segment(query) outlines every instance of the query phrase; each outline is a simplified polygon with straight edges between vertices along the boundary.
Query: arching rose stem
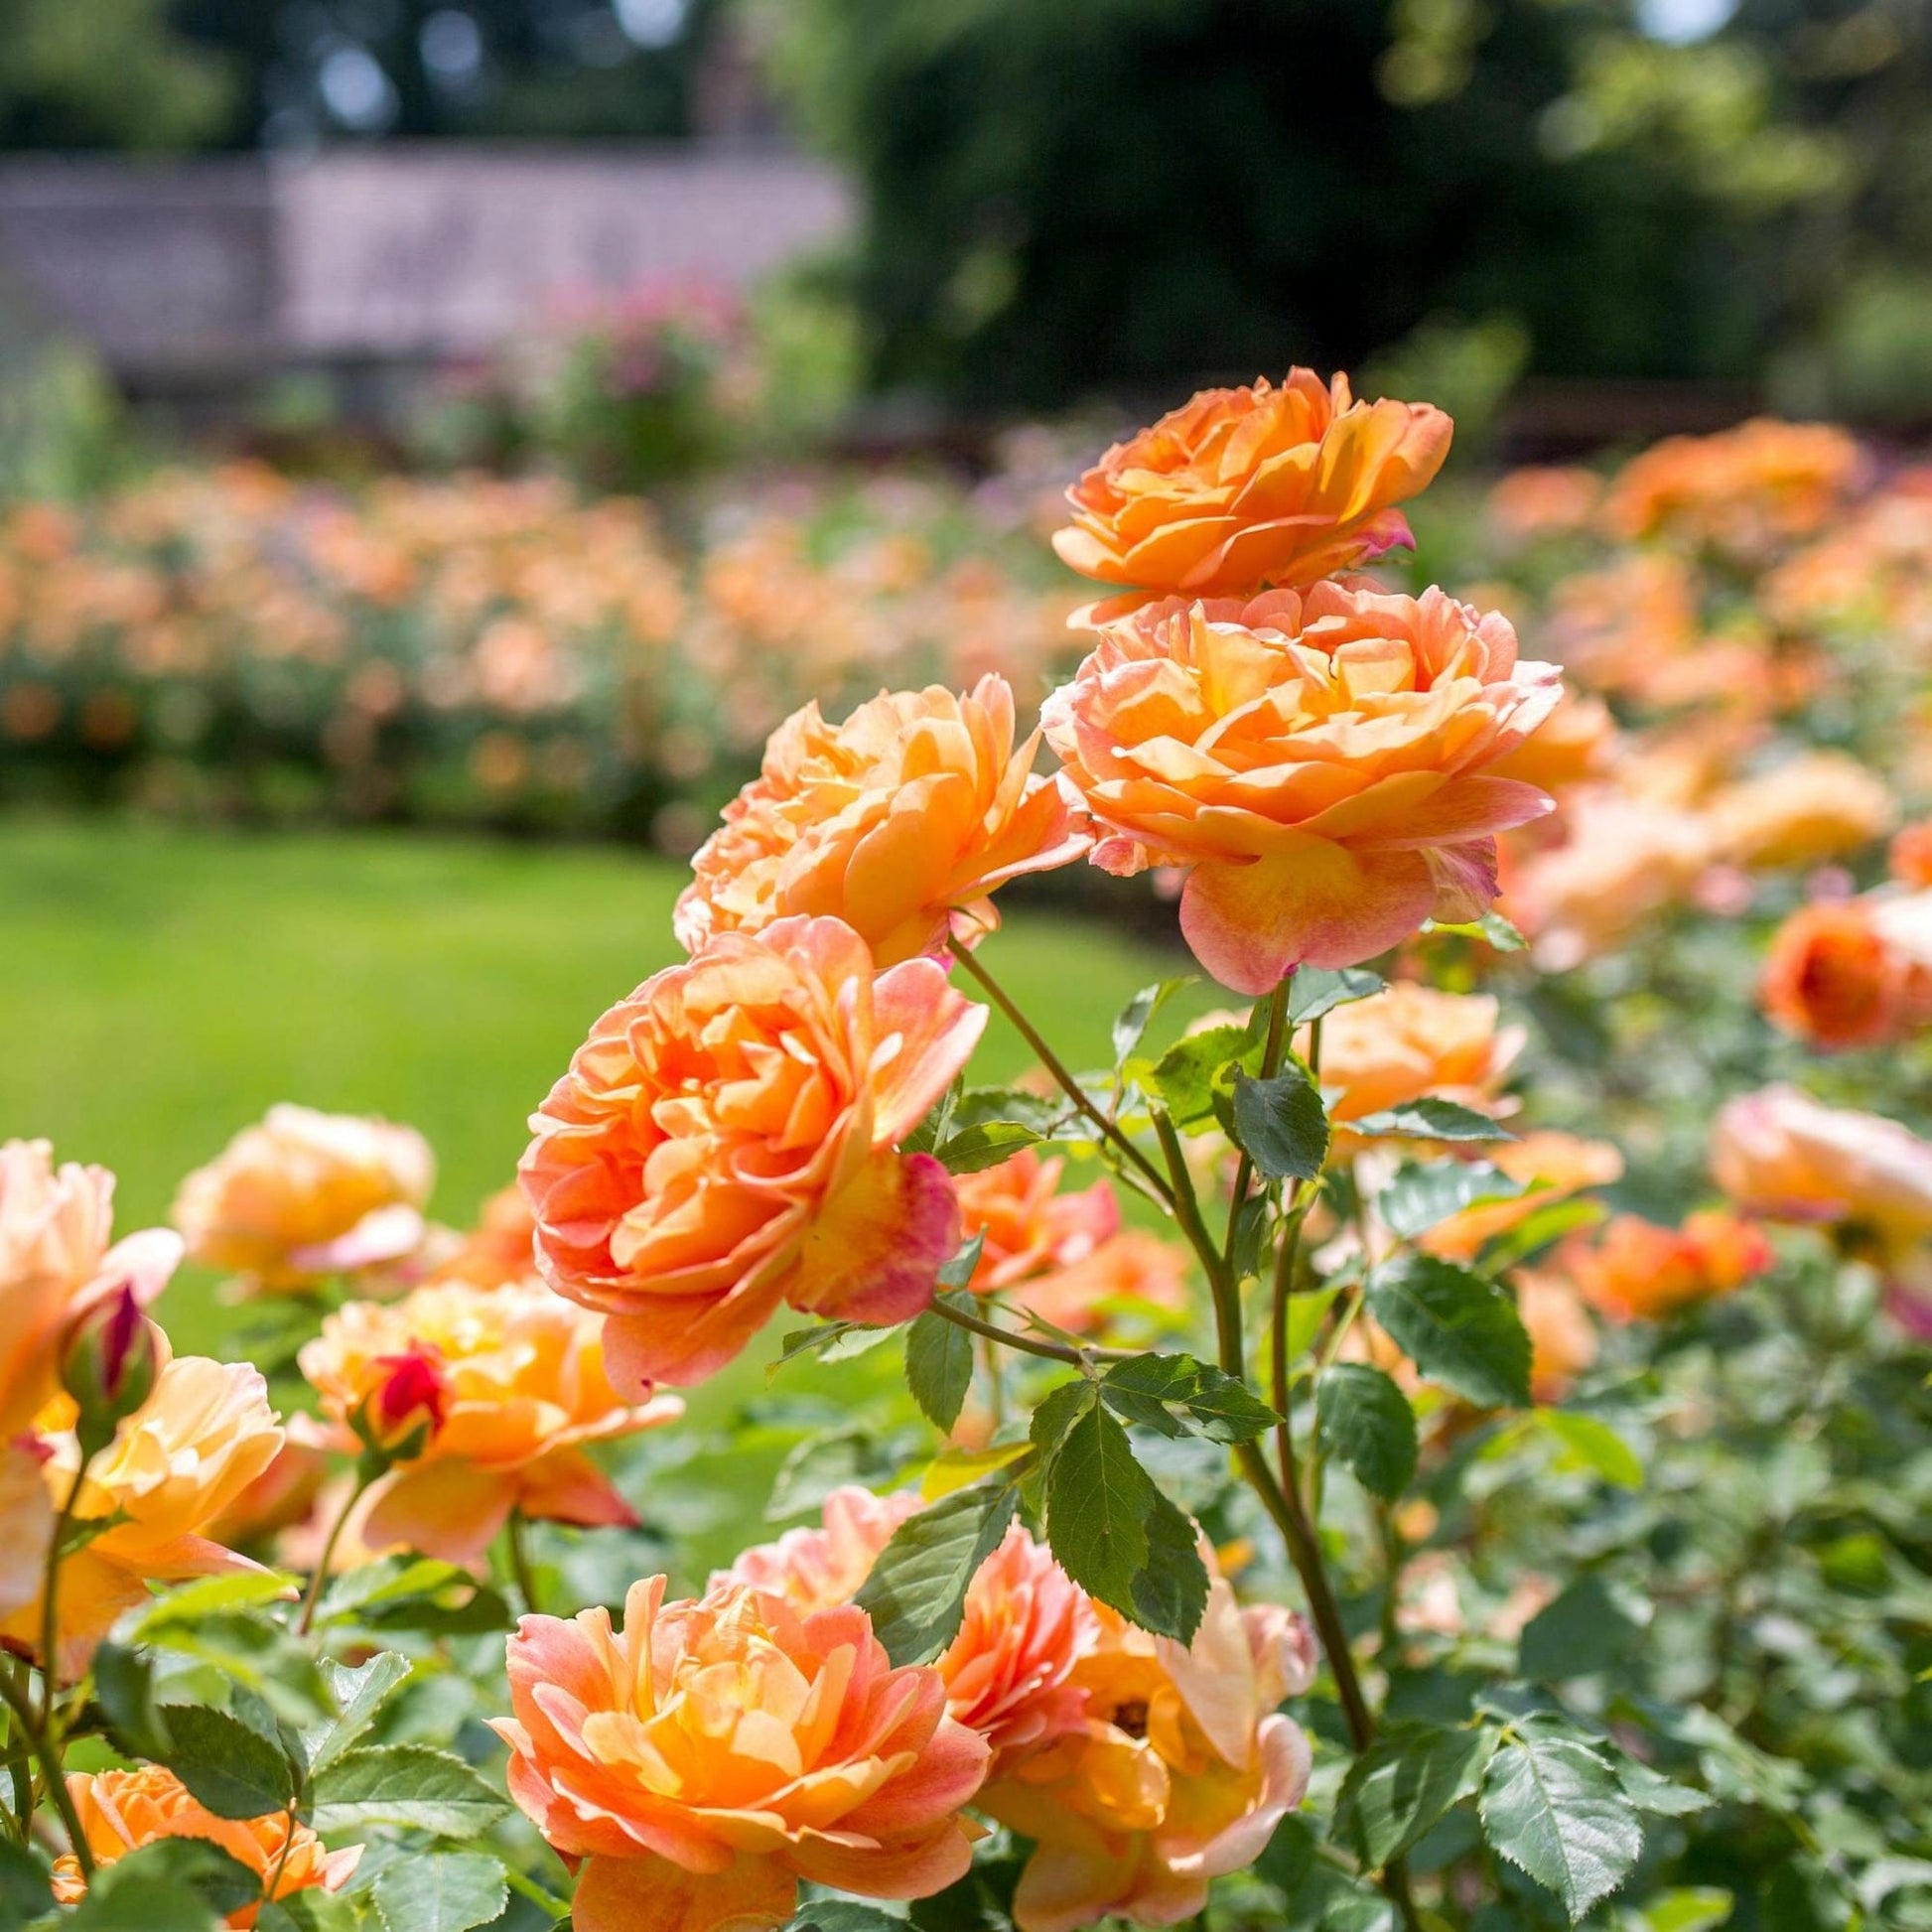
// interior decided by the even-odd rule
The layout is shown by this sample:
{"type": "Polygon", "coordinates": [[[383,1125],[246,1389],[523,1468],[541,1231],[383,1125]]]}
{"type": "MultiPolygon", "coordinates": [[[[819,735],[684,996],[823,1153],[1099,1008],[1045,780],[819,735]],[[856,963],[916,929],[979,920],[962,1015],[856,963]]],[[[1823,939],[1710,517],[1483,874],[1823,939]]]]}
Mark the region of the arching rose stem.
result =
{"type": "Polygon", "coordinates": [[[1076,1079],[1003,988],[973,954],[954,937],[947,941],[953,958],[961,963],[1033,1050],[1040,1063],[1105,1140],[1112,1142],[1124,1157],[1138,1169],[1158,1198],[1172,1206],[1173,1201],[1167,1179],[1134,1141],[1095,1105],[1076,1079]]]}
{"type": "Polygon", "coordinates": [[[526,1614],[537,1615],[540,1609],[526,1539],[527,1520],[520,1509],[512,1508],[505,1525],[505,1542],[510,1572],[526,1614]]]}
{"type": "Polygon", "coordinates": [[[94,1870],[94,1859],[69,1793],[58,1746],[35,1720],[30,1695],[11,1675],[0,1671],[0,1700],[7,1704],[24,1736],[29,1740],[41,1765],[48,1795],[59,1813],[69,1837],[70,1848],[84,1877],[94,1870]]]}
{"type": "MultiPolygon", "coordinates": [[[[1282,1420],[1275,1433],[1282,1485],[1292,1495],[1297,1494],[1298,1479],[1293,1442],[1291,1407],[1293,1390],[1288,1353],[1288,1305],[1295,1291],[1304,1224],[1321,1183],[1319,1174],[1300,1183],[1285,1215],[1273,1273],[1271,1300],[1271,1388],[1274,1406],[1282,1420]]],[[[1318,1084],[1322,1025],[1318,1019],[1311,1024],[1309,1064],[1311,1075],[1318,1084]]]]}
{"type": "Polygon", "coordinates": [[[380,1469],[369,1471],[358,1466],[356,1483],[331,1526],[319,1556],[296,1627],[296,1635],[306,1637],[312,1632],[321,1597],[328,1582],[332,1558],[352,1512],[380,1469]]]}
{"type": "Polygon", "coordinates": [[[1104,1347],[1077,1348],[1043,1338],[1005,1328],[935,1299],[930,1312],[980,1337],[1039,1357],[1086,1369],[1098,1361],[1131,1359],[1138,1351],[1104,1347]]]}

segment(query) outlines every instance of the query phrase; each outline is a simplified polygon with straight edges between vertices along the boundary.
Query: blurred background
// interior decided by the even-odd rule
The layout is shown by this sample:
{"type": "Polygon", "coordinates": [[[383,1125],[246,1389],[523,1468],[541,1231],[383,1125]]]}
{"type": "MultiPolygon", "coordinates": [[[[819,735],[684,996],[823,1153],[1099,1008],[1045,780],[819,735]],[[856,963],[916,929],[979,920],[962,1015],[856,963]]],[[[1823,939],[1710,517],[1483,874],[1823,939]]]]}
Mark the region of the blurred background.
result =
{"type": "MultiPolygon", "coordinates": [[[[812,697],[834,712],[884,684],[1006,673],[1029,706],[1066,666],[1075,586],[1046,547],[1064,483],[1115,436],[1209,382],[1345,366],[1364,392],[1433,398],[1458,418],[1452,471],[1417,517],[1423,573],[1465,586],[1496,576],[1508,544],[1480,508],[1506,465],[1617,459],[1668,433],[1716,431],[1760,411],[1838,419],[1895,466],[1932,418],[1932,11],[1920,0],[0,0],[0,1132],[42,1132],[122,1170],[137,1219],[237,1124],[279,1097],[411,1118],[449,1151],[452,1219],[508,1173],[527,1108],[597,1007],[663,960],[677,873],[785,712],[812,697]],[[606,848],[533,855],[535,837],[606,848]]],[[[1127,949],[1103,955],[1124,987],[1154,970],[1127,949]]]]}

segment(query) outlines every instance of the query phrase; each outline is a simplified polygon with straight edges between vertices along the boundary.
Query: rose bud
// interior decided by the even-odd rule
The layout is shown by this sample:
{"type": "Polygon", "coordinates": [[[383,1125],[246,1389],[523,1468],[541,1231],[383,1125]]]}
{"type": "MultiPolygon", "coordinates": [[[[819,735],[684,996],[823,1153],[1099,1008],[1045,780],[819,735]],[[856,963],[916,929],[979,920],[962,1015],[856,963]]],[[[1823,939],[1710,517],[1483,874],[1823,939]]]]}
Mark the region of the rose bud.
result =
{"type": "Polygon", "coordinates": [[[372,1365],[376,1378],[366,1396],[348,1418],[349,1425],[374,1460],[383,1467],[420,1456],[445,1420],[449,1385],[439,1355],[414,1343],[406,1351],[378,1358],[372,1365]]]}
{"type": "Polygon", "coordinates": [[[140,1408],[152,1391],[158,1368],[156,1331],[143,1314],[132,1285],[125,1285],[93,1304],[71,1328],[61,1361],[61,1385],[76,1406],[75,1432],[83,1456],[91,1457],[112,1443],[120,1422],[140,1408]]]}

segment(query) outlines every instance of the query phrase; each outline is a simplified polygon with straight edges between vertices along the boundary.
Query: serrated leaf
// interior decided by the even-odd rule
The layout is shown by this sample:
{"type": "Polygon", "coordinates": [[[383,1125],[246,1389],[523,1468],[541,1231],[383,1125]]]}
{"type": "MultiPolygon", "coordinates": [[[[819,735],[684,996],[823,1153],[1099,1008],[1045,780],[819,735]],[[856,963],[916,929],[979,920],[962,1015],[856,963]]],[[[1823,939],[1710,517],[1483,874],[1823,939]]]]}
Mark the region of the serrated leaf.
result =
{"type": "Polygon", "coordinates": [[[1529,1407],[1531,1400],[1530,1380],[1531,1342],[1512,1299],[1492,1283],[1458,1265],[1422,1253],[1405,1253],[1371,1271],[1366,1287],[1367,1311],[1427,1376],[1480,1407],[1529,1407]]]}
{"type": "Polygon", "coordinates": [[[312,1775],[342,1755],[366,1731],[385,1700],[410,1676],[413,1667],[409,1659],[395,1652],[379,1652],[355,1669],[330,1660],[323,1664],[324,1679],[336,1703],[336,1716],[305,1732],[304,1743],[312,1775]]]}
{"type": "Polygon", "coordinates": [[[1319,1173],[1327,1158],[1330,1126],[1318,1090],[1304,1068],[1292,1063],[1281,1072],[1266,1079],[1237,1075],[1233,1089],[1234,1138],[1262,1173],[1272,1179],[1310,1179],[1319,1173]]]}
{"type": "Polygon", "coordinates": [[[1316,1413],[1322,1440],[1329,1449],[1372,1493],[1393,1502],[1416,1474],[1419,1437],[1413,1409],[1396,1382],[1381,1370],[1359,1363],[1335,1363],[1320,1371],[1316,1381],[1316,1413]]]}
{"type": "MultiPolygon", "coordinates": [[[[1046,1472],[1045,1525],[1049,1547],[1069,1577],[1091,1594],[1143,1626],[1189,1643],[1198,1624],[1198,1608],[1187,1622],[1186,1611],[1196,1592],[1191,1587],[1175,1588],[1173,1579],[1152,1580],[1146,1575],[1158,1547],[1164,1568],[1184,1567],[1183,1558],[1192,1550],[1191,1531],[1184,1547],[1176,1551],[1172,1518],[1179,1514],[1162,1496],[1136,1458],[1125,1428],[1097,1402],[1085,1408],[1065,1433],[1046,1472]]],[[[1198,1595],[1202,1606],[1206,1595],[1204,1571],[1198,1595]]],[[[1202,1568],[1194,1554],[1191,1567],[1202,1568]]]]}
{"type": "Polygon", "coordinates": [[[896,1459],[886,1455],[874,1434],[862,1425],[825,1430],[801,1440],[787,1452],[774,1476],[772,1492],[764,1512],[766,1521],[777,1521],[818,1509],[834,1490],[850,1485],[869,1486],[891,1478],[896,1459]]]}
{"type": "Polygon", "coordinates": [[[1374,972],[1361,968],[1325,969],[1305,966],[1297,968],[1290,978],[1287,1014],[1289,1025],[1298,1026],[1321,1018],[1339,1006],[1365,999],[1384,990],[1386,982],[1374,972]]]}
{"type": "Polygon", "coordinates": [[[871,1615],[874,1632],[896,1666],[927,1662],[942,1653],[959,1629],[966,1592],[976,1573],[1004,1536],[1019,1500],[1014,1483],[1004,1475],[951,1493],[903,1522],[883,1550],[854,1600],[871,1615]]]}
{"type": "Polygon", "coordinates": [[[1458,1212],[1479,1204],[1520,1198],[1527,1190],[1527,1184],[1506,1174],[1489,1162],[1447,1159],[1422,1164],[1406,1163],[1376,1196],[1375,1206],[1386,1227],[1399,1240],[1414,1240],[1458,1212]]]}
{"type": "Polygon", "coordinates": [[[1167,1435],[1190,1434],[1230,1446],[1252,1441],[1277,1425],[1282,1419],[1239,1380],[1188,1355],[1147,1353],[1111,1365],[1100,1384],[1103,1398],[1129,1421],[1154,1428],[1167,1435]]]}
{"type": "Polygon", "coordinates": [[[1138,1047],[1151,1022],[1173,995],[1193,983],[1193,975],[1166,979],[1142,988],[1134,994],[1112,1023],[1111,1040],[1117,1067],[1138,1047]]]}
{"type": "Polygon", "coordinates": [[[1433,1097],[1425,1097],[1345,1123],[1353,1134],[1367,1138],[1398,1138],[1476,1143],[1510,1141],[1517,1138],[1489,1116],[1456,1103],[1433,1097]]]}
{"type": "Polygon", "coordinates": [[[850,1900],[821,1900],[803,1907],[790,1922],[786,1932],[904,1932],[906,1920],[893,1916],[877,1907],[850,1900]]]}
{"type": "Polygon", "coordinates": [[[246,1820],[286,1811],[298,1793],[297,1772],[280,1745],[228,1713],[202,1705],[170,1704],[159,1707],[169,1741],[167,1765],[207,1809],[225,1819],[246,1820]]]}
{"type": "Polygon", "coordinates": [[[0,1925],[23,1925],[54,1909],[51,1867],[36,1850],[0,1836],[0,1925]]]}
{"type": "Polygon", "coordinates": [[[1711,1808],[1713,1801],[1706,1793],[1668,1778],[1640,1760],[1624,1757],[1615,1766],[1621,1784],[1639,1810],[1657,1816],[1680,1817],[1691,1816],[1711,1808]]]}
{"type": "MultiPolygon", "coordinates": [[[[933,1311],[921,1312],[907,1330],[905,1365],[908,1387],[921,1412],[942,1432],[949,1433],[959,1418],[971,1385],[974,1365],[973,1333],[933,1311]]],[[[954,1293],[936,1298],[968,1313],[973,1312],[973,1297],[954,1293]]]]}
{"type": "Polygon", "coordinates": [[[419,1743],[357,1747],[348,1751],[315,1778],[312,1824],[325,1837],[336,1831],[352,1833],[377,1824],[417,1828],[441,1837],[467,1838],[488,1829],[508,1811],[506,1800],[470,1765],[457,1756],[419,1743]]]}
{"type": "Polygon", "coordinates": [[[207,1841],[167,1837],[148,1843],[96,1870],[81,1901],[59,1917],[62,1932],[221,1932],[230,1912],[260,1897],[260,1879],[228,1855],[207,1841]]]}
{"type": "Polygon", "coordinates": [[[1168,1049],[1152,1071],[1153,1086],[1181,1132],[1197,1132],[1219,1124],[1217,1106],[1236,1069],[1254,1071],[1245,1060],[1259,1062],[1260,1046],[1250,1041],[1245,1027],[1224,1024],[1186,1035],[1168,1049]]]}
{"type": "Polygon", "coordinates": [[[131,1755],[166,1762],[171,1742],[155,1694],[153,1658],[148,1651],[127,1648],[113,1641],[104,1641],[94,1655],[94,1696],[114,1740],[131,1755]]]}
{"type": "Polygon", "coordinates": [[[1574,1925],[1621,1884],[1641,1855],[1643,1833],[1639,1815],[1608,1762],[1579,1738],[1525,1731],[1497,1748],[1484,1777],[1478,1808],[1485,1839],[1495,1851],[1557,1895],[1574,1925]]]}
{"type": "Polygon", "coordinates": [[[1057,1451],[1071,1428],[1100,1398],[1094,1382],[1083,1378],[1058,1385],[1036,1404],[1030,1428],[1030,1441],[1044,1465],[1057,1451]]]}
{"type": "Polygon", "coordinates": [[[1337,1795],[1332,1834],[1372,1871],[1411,1849],[1453,1805],[1474,1791],[1498,1739],[1494,1729],[1454,1727],[1423,1723],[1403,1723],[1387,1727],[1352,1765],[1337,1795]]]}
{"type": "Polygon", "coordinates": [[[1645,1471],[1639,1455],[1610,1426],[1597,1418],[1578,1412],[1539,1407],[1534,1413],[1535,1425],[1561,1445],[1567,1461],[1587,1468],[1615,1485],[1634,1490],[1644,1487],[1645,1471]]]}
{"type": "Polygon", "coordinates": [[[977,1269],[985,1244],[985,1229],[976,1230],[936,1272],[936,1282],[941,1289],[956,1290],[967,1289],[977,1269]]]}
{"type": "Polygon", "coordinates": [[[502,1864],[495,1858],[476,1853],[443,1853],[400,1859],[383,1866],[370,1887],[378,1916],[386,1932],[464,1932],[493,1922],[503,1911],[509,1894],[502,1864]]]}
{"type": "Polygon", "coordinates": [[[949,1450],[933,1459],[926,1467],[920,1478],[919,1491],[923,1501],[933,1502],[989,1475],[1033,1456],[1035,1451],[1028,1441],[994,1445],[982,1450],[949,1450]]]}
{"type": "Polygon", "coordinates": [[[141,1611],[124,1632],[124,1640],[131,1644],[151,1642],[174,1625],[195,1623],[218,1612],[256,1608],[271,1602],[293,1600],[299,1593],[297,1580],[283,1573],[246,1571],[195,1580],[167,1592],[141,1611]]]}
{"type": "Polygon", "coordinates": [[[1541,1683],[1556,1683],[1609,1669],[1630,1655],[1641,1640],[1648,1616],[1637,1614],[1626,1595],[1614,1589],[1594,1573],[1587,1573],[1571,1584],[1524,1625],[1519,1641],[1519,1663],[1523,1676],[1541,1683]]]}
{"type": "Polygon", "coordinates": [[[1149,1558],[1131,1580],[1132,1619],[1142,1628],[1190,1644],[1204,1614],[1211,1586],[1198,1546],[1199,1533],[1195,1525],[1157,1487],[1146,1525],[1149,1558]]]}
{"type": "Polygon", "coordinates": [[[1024,1149],[1039,1144],[1042,1137],[1031,1128],[1013,1121],[993,1121],[966,1127],[953,1135],[935,1150],[936,1158],[953,1174],[973,1173],[1000,1165],[1024,1149]]]}

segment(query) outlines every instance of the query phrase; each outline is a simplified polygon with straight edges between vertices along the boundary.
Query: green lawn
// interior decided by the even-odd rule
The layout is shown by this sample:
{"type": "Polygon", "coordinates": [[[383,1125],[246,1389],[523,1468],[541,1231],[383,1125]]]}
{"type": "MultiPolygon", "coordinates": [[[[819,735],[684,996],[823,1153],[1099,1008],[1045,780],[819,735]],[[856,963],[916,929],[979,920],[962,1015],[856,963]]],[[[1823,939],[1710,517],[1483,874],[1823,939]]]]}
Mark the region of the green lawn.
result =
{"type": "MultiPolygon", "coordinates": [[[[677,954],[668,919],[682,874],[668,863],[607,849],[556,848],[387,834],[224,835],[116,821],[0,821],[0,1136],[48,1135],[63,1156],[102,1162],[121,1175],[120,1227],[162,1219],[179,1178],[278,1098],[407,1120],[428,1135],[443,1165],[434,1211],[458,1223],[510,1174],[525,1138],[524,1121],[599,1011],[677,954]]],[[[1033,914],[1014,918],[985,956],[1075,1064],[1104,1057],[1109,1018],[1140,983],[1180,969],[1177,956],[1152,954],[1099,926],[1033,914]]],[[[209,1345],[206,1285],[187,1276],[163,1310],[182,1346],[209,1345]]],[[[995,1020],[974,1077],[997,1080],[1027,1063],[1023,1044],[995,1020]]]]}

